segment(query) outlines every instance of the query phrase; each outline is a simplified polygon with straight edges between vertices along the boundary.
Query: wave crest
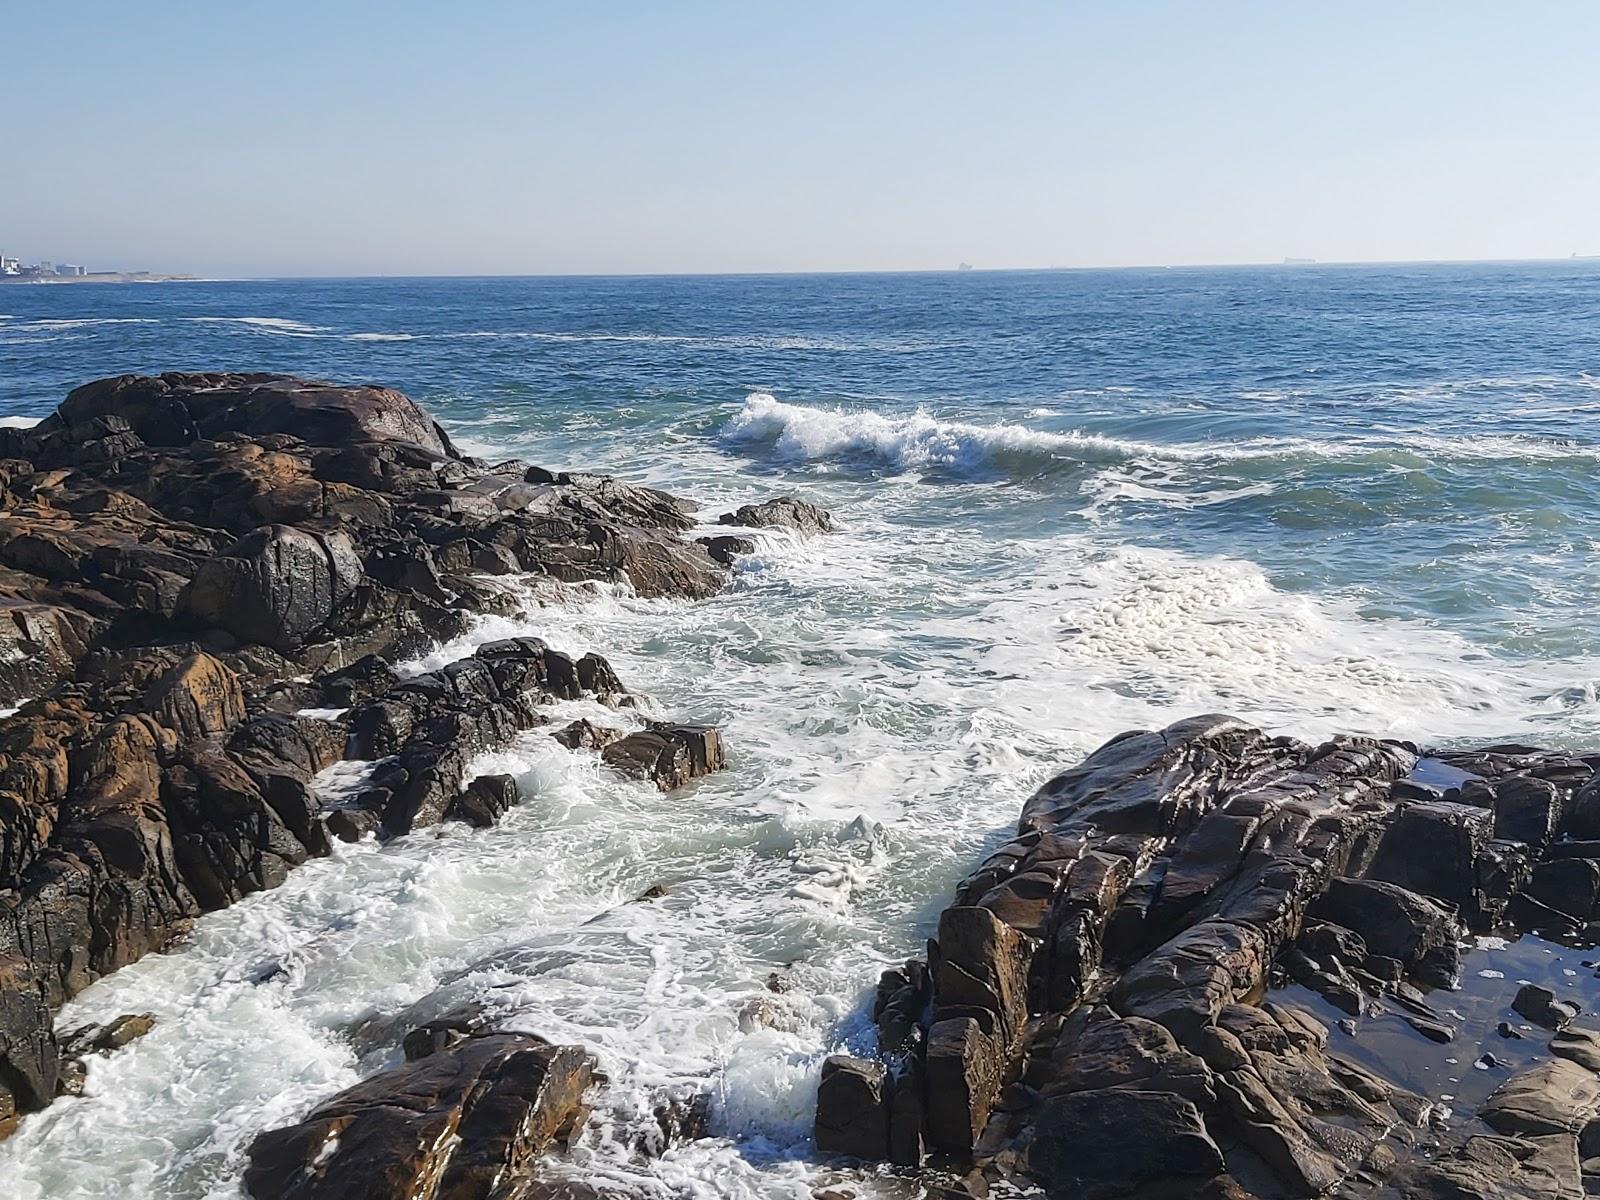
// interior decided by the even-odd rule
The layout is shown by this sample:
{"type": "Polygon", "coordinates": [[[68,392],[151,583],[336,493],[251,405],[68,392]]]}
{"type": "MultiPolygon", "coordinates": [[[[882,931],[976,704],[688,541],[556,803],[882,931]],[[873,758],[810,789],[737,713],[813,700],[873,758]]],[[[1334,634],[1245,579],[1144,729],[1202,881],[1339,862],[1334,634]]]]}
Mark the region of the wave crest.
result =
{"type": "Polygon", "coordinates": [[[768,393],[752,393],[722,433],[728,442],[767,445],[781,458],[810,462],[840,458],[867,458],[898,471],[945,471],[965,475],[1013,467],[1030,474],[1064,460],[1075,463],[1120,461],[1142,447],[1098,435],[1079,433],[1046,433],[1007,423],[985,425],[939,420],[922,409],[905,416],[812,407],[781,402],[768,393]]]}
{"type": "Polygon", "coordinates": [[[1000,475],[1025,480],[1065,469],[1138,463],[1152,466],[1225,468],[1251,479],[1304,469],[1371,474],[1388,469],[1413,470],[1454,463],[1569,465],[1589,469],[1600,457],[1600,447],[1578,441],[1516,433],[1468,436],[1426,434],[1352,435],[1347,438],[1261,437],[1232,442],[1151,442],[1080,431],[1048,432],[1010,423],[981,424],[939,419],[921,408],[908,415],[791,404],[757,391],[725,425],[720,436],[728,444],[762,447],[788,462],[863,461],[898,472],[941,472],[964,476],[1000,475]]]}

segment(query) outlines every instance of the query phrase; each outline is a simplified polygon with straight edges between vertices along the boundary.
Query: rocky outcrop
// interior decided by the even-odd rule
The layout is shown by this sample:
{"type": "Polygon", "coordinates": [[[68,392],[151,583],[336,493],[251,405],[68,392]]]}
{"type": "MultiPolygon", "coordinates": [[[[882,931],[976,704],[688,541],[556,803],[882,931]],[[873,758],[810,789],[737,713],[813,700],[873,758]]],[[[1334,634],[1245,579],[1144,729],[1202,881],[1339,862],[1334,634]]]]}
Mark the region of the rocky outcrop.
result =
{"type": "Polygon", "coordinates": [[[721,769],[725,766],[725,755],[720,731],[714,727],[702,725],[678,725],[657,723],[647,729],[629,734],[605,745],[600,754],[603,762],[630,775],[652,781],[662,791],[672,790],[694,779],[721,769]]]}
{"type": "MultiPolygon", "coordinates": [[[[294,867],[329,850],[330,837],[397,836],[445,819],[491,824],[518,798],[514,779],[469,774],[475,753],[545,721],[544,704],[583,697],[614,705],[628,700],[612,668],[597,654],[574,660],[533,638],[494,643],[440,670],[404,678],[389,664],[465,629],[473,613],[497,601],[481,577],[519,572],[565,582],[603,581],[649,596],[702,597],[721,587],[728,569],[685,536],[692,507],[662,492],[599,477],[465,458],[418,405],[389,388],[332,386],[271,374],[124,376],[79,388],[36,428],[5,431],[0,450],[0,707],[22,706],[0,722],[0,1133],[82,1077],[51,1028],[53,1010],[97,978],[173,941],[195,917],[281,882],[294,867]],[[366,789],[330,810],[312,780],[343,757],[377,760],[366,789]]],[[[656,774],[688,773],[721,754],[714,733],[674,739],[656,774]]],[[[490,1054],[487,1041],[468,1052],[475,1072],[526,1072],[543,1051],[490,1054]]],[[[511,1162],[540,1141],[527,1131],[493,1143],[511,1162]]],[[[513,1119],[496,1098],[474,1120],[513,1119]]]]}
{"type": "Polygon", "coordinates": [[[33,664],[27,672],[0,670],[0,705],[26,697],[65,677],[94,649],[183,636],[268,647],[312,669],[343,666],[366,653],[400,654],[460,629],[460,613],[481,590],[472,577],[522,571],[570,582],[594,580],[623,584],[646,596],[705,596],[721,587],[727,568],[680,534],[693,524],[683,503],[664,493],[598,477],[466,459],[410,399],[383,388],[342,388],[270,375],[172,375],[110,379],[75,390],[54,415],[29,431],[10,431],[0,479],[0,647],[13,642],[33,664]]]}
{"type": "MultiPolygon", "coordinates": [[[[1276,990],[1300,982],[1351,1014],[1390,1010],[1435,1042],[1457,1034],[1419,987],[1452,985],[1464,935],[1538,902],[1528,890],[1589,903],[1585,872],[1550,883],[1549,864],[1594,861],[1569,840],[1590,764],[1520,746],[1427,756],[1404,744],[1345,737],[1315,746],[1268,735],[1227,717],[1205,716],[1118,737],[1042,787],[1024,806],[1016,835],[968,876],[941,917],[927,957],[884,974],[873,1004],[878,1056],[830,1058],[822,1070],[815,1129],[818,1150],[913,1168],[931,1156],[970,1171],[960,1186],[937,1194],[981,1196],[1019,1186],[1066,1199],[1395,1195],[1410,1199],[1578,1194],[1580,1153],[1600,1092],[1593,1035],[1559,1034],[1550,1060],[1506,1082],[1479,1114],[1496,1136],[1441,1140],[1429,1123],[1433,1102],[1331,1050],[1328,1029],[1276,990]],[[1444,775],[1462,780],[1447,789],[1426,782],[1444,775]]],[[[1525,988],[1516,1011],[1555,1029],[1573,1018],[1572,1006],[1525,988]]]]}
{"type": "Polygon", "coordinates": [[[733,511],[719,515],[718,524],[750,528],[788,528],[802,533],[815,534],[831,532],[834,527],[831,515],[818,506],[791,496],[779,496],[758,504],[744,505],[733,511]]]}
{"type": "Polygon", "coordinates": [[[380,1200],[509,1200],[531,1181],[536,1156],[580,1125],[586,1114],[582,1099],[591,1081],[594,1061],[582,1048],[553,1045],[526,1033],[485,1033],[461,1038],[346,1090],[315,1109],[300,1123],[260,1135],[250,1147],[244,1185],[254,1200],[345,1200],[356,1196],[380,1200]]]}

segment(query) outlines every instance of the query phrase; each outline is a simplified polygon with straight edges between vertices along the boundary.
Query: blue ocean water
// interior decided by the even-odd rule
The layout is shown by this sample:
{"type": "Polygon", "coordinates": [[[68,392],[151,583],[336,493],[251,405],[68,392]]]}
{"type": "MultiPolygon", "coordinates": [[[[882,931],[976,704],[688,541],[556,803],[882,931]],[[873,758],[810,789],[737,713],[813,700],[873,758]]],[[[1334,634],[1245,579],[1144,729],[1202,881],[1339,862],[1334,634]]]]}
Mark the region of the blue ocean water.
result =
{"type": "Polygon", "coordinates": [[[122,371],[247,367],[394,384],[420,398],[473,446],[607,466],[695,488],[705,460],[674,461],[676,447],[714,445],[753,392],[785,404],[752,413],[746,437],[721,442],[717,472],[859,488],[912,472],[925,481],[929,523],[980,522],[1000,536],[1081,528],[1190,552],[1240,555],[1265,567],[1280,587],[1350,593],[1371,611],[1438,622],[1501,650],[1537,654],[1593,653],[1600,631],[1583,618],[1597,576],[1587,564],[1600,503],[1600,263],[675,278],[345,280],[5,288],[0,294],[0,416],[41,412],[78,382],[122,371]],[[854,424],[834,411],[883,418],[854,424]]]}
{"type": "Polygon", "coordinates": [[[647,480],[701,501],[708,521],[733,504],[791,490],[831,507],[842,529],[824,540],[766,536],[723,596],[695,605],[642,601],[601,588],[560,595],[529,586],[520,616],[490,620],[435,660],[512,631],[604,653],[665,712],[723,723],[735,756],[732,770],[680,796],[656,797],[533,735],[485,763],[521,776],[525,801],[498,829],[364,845],[302,869],[284,887],[206,919],[184,950],[138,964],[84,993],[63,1020],[156,1010],[158,1030],[93,1070],[88,1096],[33,1119],[0,1152],[26,1196],[233,1195],[248,1138],[375,1068],[384,1055],[352,1033],[378,1016],[464,994],[508,997],[525,1027],[595,1046],[614,1080],[569,1170],[653,1196],[796,1196],[844,1180],[862,1195],[899,1193],[817,1161],[808,1144],[810,1100],[822,1054],[863,1037],[862,995],[882,965],[916,949],[956,878],[1011,826],[1027,792],[1113,732],[1219,709],[1307,738],[1341,730],[1446,742],[1512,738],[1599,749],[1600,262],[1529,264],[679,278],[343,280],[4,287],[0,299],[0,420],[40,417],[74,385],[109,373],[259,368],[399,386],[433,410],[465,450],[647,480]],[[663,1089],[710,1090],[715,1137],[646,1161],[629,1148],[663,1089]],[[662,902],[622,904],[655,883],[671,884],[662,902]],[[265,960],[285,968],[270,988],[251,983],[265,960]]]}

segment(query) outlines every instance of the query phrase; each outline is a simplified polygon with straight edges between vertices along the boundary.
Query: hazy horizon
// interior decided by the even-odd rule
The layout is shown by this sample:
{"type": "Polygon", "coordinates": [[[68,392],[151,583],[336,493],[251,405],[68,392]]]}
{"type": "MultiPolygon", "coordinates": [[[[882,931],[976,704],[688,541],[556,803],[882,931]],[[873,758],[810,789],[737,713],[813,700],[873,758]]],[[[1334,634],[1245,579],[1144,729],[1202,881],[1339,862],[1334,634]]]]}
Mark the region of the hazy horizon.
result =
{"type": "MultiPolygon", "coordinates": [[[[351,281],[393,279],[445,280],[498,279],[583,279],[730,278],[749,277],[956,274],[1013,274],[1067,272],[1205,271],[1328,268],[1532,265],[1600,261],[1600,255],[1572,255],[1556,257],[1530,258],[1323,260],[1296,259],[1252,262],[1120,263],[1081,266],[1067,264],[991,267],[969,264],[930,267],[696,271],[625,271],[429,272],[425,273],[377,272],[361,274],[306,273],[206,275],[188,272],[188,282],[236,282],[351,281]]],[[[110,268],[98,274],[164,274],[161,270],[135,266],[123,269],[110,268]]],[[[54,263],[64,261],[44,254],[41,259],[54,263]]],[[[55,283],[57,279],[48,278],[34,282],[55,283]]]]}
{"type": "Polygon", "coordinates": [[[20,114],[5,151],[14,164],[0,211],[0,251],[25,258],[235,278],[534,275],[768,274],[976,269],[1012,270],[1278,265],[1288,256],[1325,264],[1552,260],[1600,253],[1600,136],[1584,113],[1600,112],[1600,88],[1585,60],[1600,31],[1600,9],[1568,2],[1517,13],[1492,4],[1418,5],[1399,13],[1369,2],[1323,12],[1238,3],[1214,12],[1174,3],[1119,10],[1011,4],[974,11],[895,4],[768,12],[720,2],[591,12],[493,2],[441,16],[428,5],[348,3],[331,12],[299,1],[259,11],[168,3],[131,8],[97,1],[66,9],[16,12],[0,92],[20,114]]]}

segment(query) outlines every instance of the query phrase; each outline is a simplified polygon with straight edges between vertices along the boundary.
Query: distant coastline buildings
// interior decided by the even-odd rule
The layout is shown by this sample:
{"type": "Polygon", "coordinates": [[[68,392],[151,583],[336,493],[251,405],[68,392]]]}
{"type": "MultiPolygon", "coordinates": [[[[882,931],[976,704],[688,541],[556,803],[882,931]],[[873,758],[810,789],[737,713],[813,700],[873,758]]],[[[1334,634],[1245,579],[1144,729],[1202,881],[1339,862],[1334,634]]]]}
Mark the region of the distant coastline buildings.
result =
{"type": "Polygon", "coordinates": [[[58,264],[46,261],[29,264],[24,264],[17,258],[0,253],[0,276],[19,278],[35,278],[74,277],[85,276],[90,273],[84,266],[65,263],[58,264]]]}
{"type": "Polygon", "coordinates": [[[91,270],[78,264],[41,261],[25,263],[18,257],[0,253],[0,284],[84,282],[91,283],[143,283],[193,279],[190,275],[153,273],[149,271],[91,270]]]}

